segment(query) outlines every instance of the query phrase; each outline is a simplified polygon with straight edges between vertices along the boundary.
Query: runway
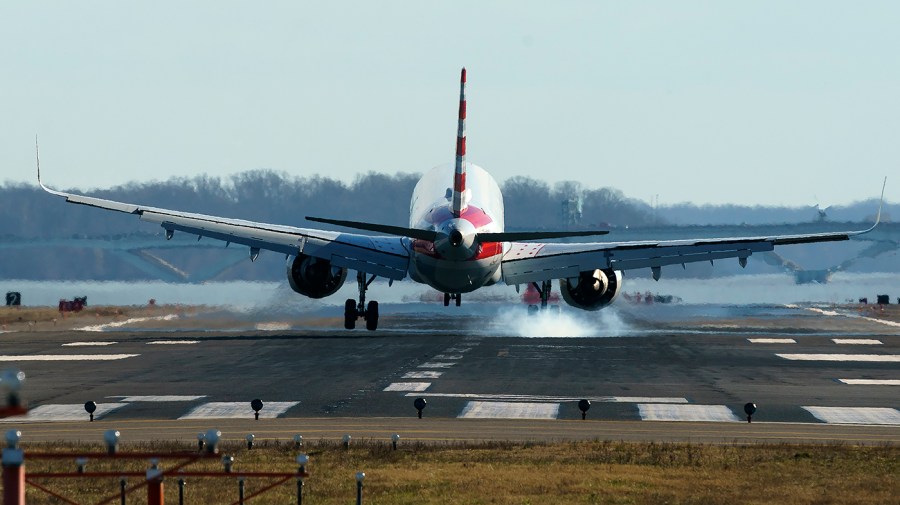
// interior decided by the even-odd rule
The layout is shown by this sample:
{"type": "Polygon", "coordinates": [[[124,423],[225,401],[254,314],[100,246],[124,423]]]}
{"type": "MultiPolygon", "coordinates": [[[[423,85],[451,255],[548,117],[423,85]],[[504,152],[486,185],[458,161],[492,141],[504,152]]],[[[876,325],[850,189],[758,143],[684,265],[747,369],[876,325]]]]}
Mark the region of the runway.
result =
{"type": "Polygon", "coordinates": [[[602,315],[564,315],[558,320],[529,320],[520,308],[498,308],[502,317],[480,310],[459,314],[426,306],[427,313],[384,314],[379,332],[334,330],[341,322],[326,317],[247,321],[239,314],[215,319],[215,330],[203,330],[205,314],[139,321],[77,331],[22,331],[0,334],[3,365],[18,367],[27,373],[25,394],[31,408],[28,418],[3,419],[34,440],[96,439],[111,426],[131,440],[194,438],[198,432],[215,426],[236,439],[251,431],[259,437],[290,439],[296,432],[312,438],[338,438],[347,432],[355,437],[386,438],[394,431],[411,440],[557,440],[589,438],[711,442],[795,441],[900,444],[900,413],[897,409],[900,374],[900,326],[891,315],[860,313],[846,307],[770,306],[624,306],[602,315]],[[516,336],[545,325],[579,337],[516,336]],[[98,404],[97,421],[89,423],[82,404],[90,399],[98,404]],[[265,402],[258,421],[254,421],[250,403],[256,397],[265,402]],[[427,399],[423,420],[417,419],[413,399],[427,399]],[[748,425],[742,406],[749,401],[759,406],[748,425]],[[585,398],[592,402],[584,422],[576,403],[585,398]]]}

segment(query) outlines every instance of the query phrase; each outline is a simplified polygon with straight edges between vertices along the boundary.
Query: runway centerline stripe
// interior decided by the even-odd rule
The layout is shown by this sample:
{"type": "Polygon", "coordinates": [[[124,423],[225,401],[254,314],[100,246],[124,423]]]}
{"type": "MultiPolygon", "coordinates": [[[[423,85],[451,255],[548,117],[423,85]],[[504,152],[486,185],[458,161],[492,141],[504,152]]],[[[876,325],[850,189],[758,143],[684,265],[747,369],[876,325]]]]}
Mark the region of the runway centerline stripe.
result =
{"type": "Polygon", "coordinates": [[[73,342],[60,345],[66,347],[78,347],[99,346],[105,346],[117,344],[119,342],[112,341],[92,342],[86,341],[88,342],[73,342]]]}
{"type": "Polygon", "coordinates": [[[639,404],[638,407],[641,420],[658,421],[686,421],[709,422],[742,422],[728,407],[721,405],[685,405],[663,404],[639,404]]]}
{"type": "Polygon", "coordinates": [[[438,355],[435,355],[433,358],[437,360],[459,360],[463,358],[463,356],[461,355],[442,354],[438,355]]]}
{"type": "Polygon", "coordinates": [[[404,374],[402,378],[407,379],[435,379],[440,377],[444,372],[440,371],[411,371],[404,374]]]}
{"type": "Polygon", "coordinates": [[[160,340],[154,341],[147,342],[147,345],[188,345],[199,344],[201,341],[193,340],[160,340]]]}
{"type": "MultiPolygon", "coordinates": [[[[35,407],[31,409],[25,416],[0,419],[0,422],[49,422],[72,421],[88,421],[89,415],[84,409],[84,404],[49,404],[35,407]]],[[[112,403],[98,403],[93,417],[98,420],[110,413],[128,405],[127,403],[116,402],[112,403]]]]}
{"type": "Polygon", "coordinates": [[[137,402],[186,402],[199,400],[205,398],[205,395],[141,395],[134,396],[107,396],[107,398],[118,398],[120,402],[130,403],[137,402]]]}
{"type": "Polygon", "coordinates": [[[792,338],[748,338],[747,340],[751,343],[774,344],[797,344],[796,340],[792,338]]]}
{"type": "Polygon", "coordinates": [[[850,385],[883,385],[900,386],[900,379],[887,379],[883,380],[877,379],[837,379],[842,383],[850,385]]]}
{"type": "Polygon", "coordinates": [[[469,401],[457,418],[477,419],[558,419],[559,403],[508,402],[469,401]]]}
{"type": "Polygon", "coordinates": [[[803,406],[802,408],[806,410],[811,414],[825,423],[836,424],[855,424],[878,425],[900,425],[900,413],[897,409],[891,408],[855,407],[835,407],[803,406]]]}
{"type": "Polygon", "coordinates": [[[383,389],[383,391],[393,391],[408,392],[406,391],[419,392],[424,391],[432,384],[429,382],[400,382],[396,383],[392,383],[388,386],[383,389]]]}
{"type": "Polygon", "coordinates": [[[833,361],[878,362],[900,362],[900,355],[864,354],[786,354],[776,353],[776,356],[789,360],[800,361],[833,361]]]}
{"type": "Polygon", "coordinates": [[[175,314],[168,314],[170,315],[161,316],[147,317],[133,318],[123,321],[119,321],[97,325],[88,326],[74,329],[74,331],[97,332],[101,332],[113,328],[118,328],[130,324],[151,321],[167,321],[177,319],[179,316],[175,314]]]}
{"type": "Polygon", "coordinates": [[[479,400],[536,402],[547,403],[577,402],[582,399],[587,399],[593,402],[616,403],[634,403],[685,404],[689,401],[684,398],[654,397],[649,397],[585,396],[574,397],[566,396],[499,394],[457,393],[426,393],[417,394],[410,393],[404,396],[416,396],[442,398],[455,398],[479,400]]]}
{"type": "Polygon", "coordinates": [[[87,354],[79,355],[24,355],[20,356],[0,355],[0,362],[40,361],[104,361],[119,360],[139,356],[139,354],[97,354],[93,355],[87,354]]]}
{"type": "Polygon", "coordinates": [[[834,338],[831,340],[836,344],[861,345],[883,345],[882,341],[875,339],[860,339],[852,338],[848,339],[834,338]]]}
{"type": "Polygon", "coordinates": [[[416,368],[449,368],[456,364],[452,362],[428,362],[420,365],[416,368]]]}
{"type": "MultiPolygon", "coordinates": [[[[196,407],[186,414],[178,418],[179,420],[240,418],[253,419],[254,415],[249,402],[210,402],[196,407]]],[[[264,402],[264,408],[259,412],[260,418],[273,419],[278,417],[283,414],[289,409],[301,403],[293,400],[293,402],[264,402]]]]}

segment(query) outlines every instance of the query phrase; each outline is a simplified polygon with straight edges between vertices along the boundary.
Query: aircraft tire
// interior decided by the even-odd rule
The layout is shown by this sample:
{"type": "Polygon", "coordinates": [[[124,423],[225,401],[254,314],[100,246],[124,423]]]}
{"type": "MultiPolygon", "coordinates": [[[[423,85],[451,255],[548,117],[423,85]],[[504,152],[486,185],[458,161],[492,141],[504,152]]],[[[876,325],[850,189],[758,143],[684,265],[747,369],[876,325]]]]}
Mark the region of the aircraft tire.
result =
{"type": "Polygon", "coordinates": [[[366,330],[373,331],[377,329],[378,321],[379,317],[378,306],[377,300],[368,302],[365,319],[366,319],[366,330]]]}
{"type": "Polygon", "coordinates": [[[537,305],[532,304],[528,306],[528,315],[531,316],[537,315],[539,309],[537,305]]]}
{"type": "Polygon", "coordinates": [[[450,294],[448,293],[444,293],[444,305],[445,307],[449,306],[450,300],[450,294]]]}
{"type": "Polygon", "coordinates": [[[347,299],[345,303],[344,320],[344,325],[345,329],[351,330],[355,328],[357,318],[356,309],[356,304],[355,300],[351,299],[347,299]]]}

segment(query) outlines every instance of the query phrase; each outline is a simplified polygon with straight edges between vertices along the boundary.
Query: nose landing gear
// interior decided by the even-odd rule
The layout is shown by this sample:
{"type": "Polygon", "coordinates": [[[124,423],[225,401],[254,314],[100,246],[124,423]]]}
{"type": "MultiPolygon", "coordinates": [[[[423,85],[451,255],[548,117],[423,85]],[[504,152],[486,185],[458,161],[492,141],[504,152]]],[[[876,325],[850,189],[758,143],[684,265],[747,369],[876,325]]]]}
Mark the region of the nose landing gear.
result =
{"type": "Polygon", "coordinates": [[[379,314],[378,305],[378,301],[370,301],[366,305],[365,294],[368,287],[376,278],[374,274],[368,281],[364,272],[359,271],[357,274],[357,281],[359,292],[359,300],[347,299],[345,303],[344,318],[345,318],[344,325],[346,329],[355,329],[357,319],[361,318],[365,319],[367,330],[372,331],[377,329],[379,314]]]}
{"type": "Polygon", "coordinates": [[[455,300],[455,304],[457,307],[461,306],[461,293],[450,294],[452,293],[444,293],[444,306],[449,306],[451,299],[455,300]]]}

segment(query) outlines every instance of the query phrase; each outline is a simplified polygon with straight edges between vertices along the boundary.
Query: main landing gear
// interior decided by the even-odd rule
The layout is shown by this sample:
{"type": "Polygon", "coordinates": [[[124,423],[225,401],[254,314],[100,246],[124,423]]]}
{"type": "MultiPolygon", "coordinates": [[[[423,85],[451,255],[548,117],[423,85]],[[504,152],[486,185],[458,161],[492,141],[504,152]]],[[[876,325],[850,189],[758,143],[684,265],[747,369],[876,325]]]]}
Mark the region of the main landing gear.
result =
{"type": "Polygon", "coordinates": [[[369,301],[366,306],[365,295],[368,286],[376,279],[374,274],[368,281],[364,272],[359,271],[357,274],[357,281],[359,292],[359,298],[358,302],[352,299],[347,299],[345,303],[345,309],[344,313],[345,321],[344,325],[346,329],[354,329],[358,318],[365,318],[366,330],[373,331],[377,329],[379,314],[377,301],[369,301]]]}
{"type": "Polygon", "coordinates": [[[450,294],[452,293],[444,293],[444,306],[449,306],[451,300],[455,300],[455,304],[458,308],[461,304],[461,293],[450,294]]]}
{"type": "Polygon", "coordinates": [[[549,305],[549,301],[552,287],[552,281],[548,280],[544,280],[540,285],[536,282],[531,283],[540,295],[541,302],[540,306],[532,304],[528,306],[528,315],[536,315],[539,310],[543,311],[549,308],[553,314],[560,314],[560,309],[559,305],[549,305]]]}

